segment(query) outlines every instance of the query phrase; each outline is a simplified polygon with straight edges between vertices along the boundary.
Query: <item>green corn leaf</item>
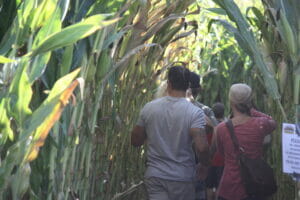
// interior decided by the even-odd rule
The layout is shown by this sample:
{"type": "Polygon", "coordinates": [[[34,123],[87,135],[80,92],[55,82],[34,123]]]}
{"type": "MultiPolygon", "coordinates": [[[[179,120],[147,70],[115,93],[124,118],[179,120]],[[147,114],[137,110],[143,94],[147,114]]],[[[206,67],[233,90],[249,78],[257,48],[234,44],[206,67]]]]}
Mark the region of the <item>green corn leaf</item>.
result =
{"type": "Polygon", "coordinates": [[[6,63],[15,62],[15,60],[10,59],[0,55],[0,63],[6,63]]]}
{"type": "Polygon", "coordinates": [[[9,93],[9,108],[10,114],[14,117],[18,124],[22,127],[22,126],[24,122],[31,113],[31,109],[29,108],[30,100],[31,102],[32,92],[31,86],[27,73],[28,61],[27,59],[23,59],[20,64],[17,71],[16,72],[13,80],[10,86],[9,93]]]}
{"type": "Polygon", "coordinates": [[[236,24],[237,28],[238,31],[242,38],[245,43],[243,44],[247,45],[249,50],[245,51],[248,53],[252,53],[250,55],[258,68],[262,74],[264,78],[265,86],[268,92],[272,97],[274,99],[280,99],[280,95],[278,89],[277,83],[274,76],[269,70],[263,60],[263,58],[258,47],[254,36],[250,28],[241,12],[233,0],[224,0],[222,1],[218,0],[214,0],[214,3],[215,2],[225,10],[226,10],[228,17],[236,24]]]}
{"type": "Polygon", "coordinates": [[[6,141],[8,137],[11,141],[12,140],[14,139],[14,135],[12,130],[10,126],[10,120],[7,114],[7,105],[6,107],[7,98],[3,98],[0,103],[0,134],[1,136],[0,141],[0,145],[3,145],[6,141]]]}
{"type": "Polygon", "coordinates": [[[233,33],[236,40],[241,47],[248,55],[252,56],[251,48],[250,47],[241,34],[238,30],[229,23],[227,21],[221,20],[211,20],[212,24],[214,22],[218,22],[222,24],[224,28],[228,30],[231,33],[233,33]]]}
{"type": "Polygon", "coordinates": [[[72,45],[68,46],[67,46],[64,51],[62,59],[62,63],[60,69],[60,75],[61,77],[67,74],[70,70],[72,62],[73,56],[73,54],[74,46],[72,45]]]}
{"type": "MultiPolygon", "coordinates": [[[[59,9],[55,9],[57,10],[51,15],[53,16],[49,17],[45,24],[39,31],[35,37],[32,46],[32,48],[36,48],[46,37],[52,34],[60,31],[61,29],[60,13],[59,9]]],[[[51,56],[51,52],[47,52],[47,53],[40,55],[36,56],[33,60],[29,70],[29,77],[30,83],[32,83],[40,77],[43,73],[51,56]]],[[[37,23],[38,22],[33,22],[33,24],[37,23]]]]}
{"type": "Polygon", "coordinates": [[[51,52],[47,52],[47,53],[40,55],[38,55],[34,58],[32,63],[30,67],[31,67],[29,75],[29,81],[31,84],[41,76],[45,70],[46,67],[49,60],[51,56],[51,52]]]}
{"type": "MultiPolygon", "coordinates": [[[[49,95],[47,98],[34,114],[35,114],[32,119],[35,124],[38,120],[40,122],[38,126],[33,127],[34,131],[29,135],[33,136],[33,139],[29,146],[29,147],[26,151],[26,155],[24,159],[25,162],[34,160],[37,156],[39,149],[44,143],[51,129],[56,122],[60,117],[62,112],[73,92],[79,83],[79,80],[73,81],[80,71],[80,69],[78,69],[63,77],[57,81],[51,90],[49,95]],[[36,119],[33,118],[39,117],[36,119]],[[44,114],[47,113],[47,115],[44,114]]],[[[28,135],[29,131],[23,135],[28,135]]],[[[29,126],[29,130],[31,130],[29,126]]]]}
{"type": "Polygon", "coordinates": [[[12,177],[12,189],[13,199],[21,199],[28,189],[30,184],[30,177],[31,169],[29,163],[20,166],[17,171],[12,177]]]}
{"type": "Polygon", "coordinates": [[[60,17],[61,17],[59,9],[57,9],[52,15],[45,23],[45,24],[39,31],[35,38],[33,43],[32,48],[37,48],[37,46],[41,44],[45,39],[46,38],[51,35],[60,31],[61,31],[62,22],[60,21],[60,17]]]}
{"type": "Polygon", "coordinates": [[[96,31],[102,28],[111,24],[115,23],[118,19],[104,21],[102,20],[106,17],[103,15],[95,15],[93,16],[88,18],[82,22],[75,24],[63,29],[63,30],[57,33],[55,33],[46,38],[38,47],[34,48],[32,52],[28,54],[32,56],[33,56],[60,48],[66,46],[70,45],[92,34],[96,31]]]}
{"type": "Polygon", "coordinates": [[[218,15],[226,15],[226,11],[224,9],[220,8],[208,8],[204,10],[208,10],[208,11],[218,15]]]}
{"type": "Polygon", "coordinates": [[[57,4],[58,2],[58,0],[49,0],[45,1],[42,1],[38,6],[33,12],[33,18],[31,23],[30,26],[32,30],[36,30],[39,27],[45,25],[47,26],[48,23],[51,23],[52,18],[53,20],[54,15],[60,14],[60,10],[57,4]]]}
{"type": "Polygon", "coordinates": [[[2,191],[6,188],[13,169],[15,165],[20,165],[24,158],[24,157],[31,147],[30,143],[34,142],[30,136],[34,136],[34,134],[39,134],[35,132],[40,126],[46,126],[43,124],[51,114],[56,106],[61,103],[60,99],[60,94],[66,90],[74,79],[78,74],[80,70],[75,70],[75,71],[63,77],[56,82],[51,91],[48,97],[36,111],[32,115],[28,120],[26,128],[21,132],[19,140],[14,144],[7,150],[7,154],[0,166],[0,187],[2,191]]]}

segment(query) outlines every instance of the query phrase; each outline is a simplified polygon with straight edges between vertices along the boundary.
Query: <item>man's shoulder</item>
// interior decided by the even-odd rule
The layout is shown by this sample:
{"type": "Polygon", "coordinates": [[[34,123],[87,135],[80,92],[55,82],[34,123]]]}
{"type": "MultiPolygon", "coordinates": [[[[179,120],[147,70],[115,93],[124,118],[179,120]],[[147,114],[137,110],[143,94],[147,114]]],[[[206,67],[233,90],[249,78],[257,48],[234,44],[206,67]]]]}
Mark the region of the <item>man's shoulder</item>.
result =
{"type": "Polygon", "coordinates": [[[198,114],[203,115],[205,114],[202,108],[198,106],[191,102],[187,101],[189,110],[191,111],[189,112],[193,115],[200,115],[198,114]]]}
{"type": "Polygon", "coordinates": [[[145,104],[143,108],[144,109],[152,108],[157,106],[163,102],[165,97],[160,97],[162,98],[158,98],[151,101],[145,104]]]}
{"type": "Polygon", "coordinates": [[[158,98],[151,101],[147,103],[146,103],[145,107],[146,105],[149,106],[156,105],[157,104],[163,101],[164,101],[165,97],[160,97],[162,98],[158,98]]]}

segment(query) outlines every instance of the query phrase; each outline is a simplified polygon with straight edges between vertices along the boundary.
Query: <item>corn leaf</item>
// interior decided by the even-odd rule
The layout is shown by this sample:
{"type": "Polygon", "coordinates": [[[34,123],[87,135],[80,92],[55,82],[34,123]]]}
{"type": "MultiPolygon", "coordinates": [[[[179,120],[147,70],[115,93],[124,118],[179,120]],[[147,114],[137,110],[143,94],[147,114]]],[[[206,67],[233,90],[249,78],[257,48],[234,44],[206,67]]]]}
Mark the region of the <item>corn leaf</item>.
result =
{"type": "Polygon", "coordinates": [[[31,109],[29,108],[30,100],[31,102],[32,92],[31,86],[27,73],[28,61],[27,59],[23,59],[20,64],[19,67],[16,72],[10,87],[8,97],[9,95],[9,113],[14,117],[18,124],[22,127],[25,121],[31,114],[31,109]]]}
{"type": "Polygon", "coordinates": [[[55,33],[46,38],[38,47],[34,48],[32,52],[28,54],[32,56],[33,56],[60,48],[66,46],[70,45],[92,34],[96,31],[102,28],[111,24],[115,23],[118,19],[104,21],[102,20],[106,17],[103,15],[95,15],[93,16],[88,18],[82,22],[80,22],[76,24],[70,26],[57,33],[55,33]]]}
{"type": "Polygon", "coordinates": [[[37,129],[34,134],[33,141],[30,146],[32,146],[27,150],[29,150],[26,155],[25,160],[25,162],[29,162],[33,160],[37,157],[39,150],[40,147],[44,145],[45,140],[48,135],[49,132],[55,123],[59,119],[64,108],[68,103],[68,101],[77,85],[79,84],[79,80],[75,80],[74,82],[57,97],[52,99],[50,105],[54,105],[54,107],[49,115],[44,121],[37,129]]]}
{"type": "Polygon", "coordinates": [[[45,138],[48,134],[49,131],[55,122],[59,117],[63,107],[66,105],[68,99],[72,92],[78,84],[77,82],[71,83],[79,73],[80,69],[78,69],[72,72],[58,80],[53,87],[47,99],[43,103],[32,115],[28,121],[27,127],[20,135],[19,140],[8,149],[6,157],[3,161],[0,166],[0,187],[3,191],[7,186],[14,166],[21,164],[22,161],[30,161],[24,158],[33,158],[37,156],[32,155],[38,153],[35,148],[31,151],[32,147],[36,144],[43,144],[41,143],[37,143],[39,138],[41,135],[45,138]],[[36,140],[32,139],[35,135],[36,140]],[[47,124],[51,127],[46,127],[47,124]],[[28,157],[29,154],[32,157],[28,157]]]}
{"type": "Polygon", "coordinates": [[[10,126],[10,120],[7,114],[7,109],[6,111],[7,105],[6,107],[7,98],[2,98],[0,104],[0,136],[1,134],[0,141],[0,145],[3,145],[6,141],[8,137],[11,141],[12,140],[14,139],[14,135],[12,130],[10,126]]]}
{"type": "Polygon", "coordinates": [[[73,56],[73,54],[74,46],[72,45],[68,46],[67,46],[64,51],[62,59],[62,63],[60,69],[60,76],[63,76],[67,74],[70,70],[72,62],[73,56]]]}
{"type": "MultiPolygon", "coordinates": [[[[43,39],[52,34],[60,31],[61,30],[61,26],[60,15],[59,9],[56,9],[56,10],[48,20],[46,24],[39,31],[35,38],[33,43],[32,48],[36,48],[43,40],[43,39]]],[[[32,64],[30,67],[29,73],[29,77],[30,83],[32,83],[42,75],[45,70],[46,67],[51,55],[51,52],[47,52],[47,53],[40,55],[37,56],[33,59],[32,64]]]]}
{"type": "Polygon", "coordinates": [[[40,29],[35,38],[33,43],[32,48],[37,48],[37,46],[41,44],[45,39],[46,38],[51,35],[60,31],[61,31],[61,28],[62,24],[60,20],[60,16],[61,17],[59,9],[56,9],[56,10],[48,20],[46,21],[44,26],[40,29]]]}
{"type": "MultiPolygon", "coordinates": [[[[272,97],[274,99],[280,99],[280,95],[278,89],[277,83],[274,76],[269,70],[263,60],[263,58],[258,47],[254,36],[248,24],[237,6],[233,0],[226,0],[222,1],[218,0],[214,0],[214,2],[218,4],[219,6],[225,10],[228,16],[236,25],[239,32],[241,36],[245,42],[244,44],[248,46],[248,48],[251,52],[250,56],[252,56],[251,57],[262,74],[264,78],[265,86],[268,92],[272,97]]],[[[247,53],[250,53],[248,50],[247,53]]]]}
{"type": "Polygon", "coordinates": [[[9,58],[7,58],[5,57],[0,55],[0,63],[7,63],[14,62],[16,61],[9,58]]]}

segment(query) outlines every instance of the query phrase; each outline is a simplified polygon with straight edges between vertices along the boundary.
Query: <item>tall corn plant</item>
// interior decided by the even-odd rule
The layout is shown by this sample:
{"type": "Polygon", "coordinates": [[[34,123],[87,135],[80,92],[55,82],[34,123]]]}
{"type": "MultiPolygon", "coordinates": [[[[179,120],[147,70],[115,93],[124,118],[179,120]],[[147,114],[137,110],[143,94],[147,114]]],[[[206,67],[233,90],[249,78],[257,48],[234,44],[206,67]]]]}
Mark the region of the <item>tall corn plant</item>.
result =
{"type": "Polygon", "coordinates": [[[81,129],[86,130],[85,135],[80,135],[81,130],[75,129],[75,134],[79,135],[79,140],[89,140],[83,145],[77,147],[82,150],[79,156],[75,157],[75,168],[78,172],[74,187],[81,198],[116,199],[126,196],[130,199],[142,199],[144,191],[133,193],[141,184],[145,163],[145,149],[131,149],[129,139],[130,131],[138,115],[139,110],[143,104],[151,99],[155,85],[156,73],[161,67],[158,63],[161,59],[168,44],[174,36],[184,25],[181,21],[186,15],[185,11],[192,1],[174,1],[170,3],[163,1],[137,1],[129,5],[128,11],[120,22],[118,27],[101,32],[99,43],[97,47],[96,61],[93,57],[87,55],[86,63],[96,63],[88,67],[87,72],[90,87],[85,91],[89,91],[89,97],[83,104],[81,120],[91,122],[87,124],[81,123],[81,129]],[[105,44],[113,34],[119,39],[109,45],[105,44]],[[81,187],[88,184],[92,186],[87,188],[81,187]]]}
{"type": "Polygon", "coordinates": [[[57,77],[49,89],[49,94],[39,101],[37,105],[30,105],[35,97],[40,91],[33,90],[33,86],[42,78],[43,73],[51,57],[51,52],[55,50],[72,44],[88,36],[107,25],[114,23],[117,20],[104,21],[105,15],[95,15],[90,17],[83,21],[67,27],[62,27],[61,19],[65,17],[64,14],[70,1],[41,1],[29,0],[24,2],[15,1],[15,8],[19,8],[15,11],[10,7],[13,12],[17,14],[7,21],[12,21],[11,25],[6,23],[7,28],[7,32],[2,32],[1,53],[0,62],[3,63],[1,74],[1,93],[0,108],[1,116],[0,120],[1,126],[1,138],[0,143],[1,153],[0,176],[0,193],[1,199],[21,199],[30,188],[31,170],[30,162],[34,160],[38,156],[39,150],[44,144],[51,128],[60,117],[62,111],[67,104],[68,100],[79,83],[79,80],[73,81],[81,70],[78,69],[71,73],[68,71],[62,76],[57,77]]]}
{"type": "MultiPolygon", "coordinates": [[[[299,24],[294,19],[299,13],[299,4],[295,1],[263,1],[265,9],[264,15],[258,8],[252,7],[247,10],[254,13],[255,17],[248,17],[249,21],[261,32],[262,41],[256,40],[247,22],[237,6],[232,0],[218,1],[214,1],[225,11],[231,21],[235,23],[235,27],[227,22],[220,21],[227,29],[233,32],[240,46],[252,59],[264,79],[265,88],[272,99],[268,100],[266,105],[279,124],[284,121],[295,122],[295,111],[297,106],[299,106],[299,58],[299,24]]],[[[281,138],[280,134],[276,134],[273,143],[271,151],[271,162],[277,173],[277,178],[280,188],[274,199],[294,199],[294,192],[286,192],[293,190],[292,183],[287,176],[282,174],[281,161],[281,149],[277,147],[281,145],[281,138]],[[287,182],[289,184],[282,184],[287,182]]],[[[261,94],[261,89],[253,91],[261,94]]]]}
{"type": "Polygon", "coordinates": [[[74,1],[62,0],[40,1],[29,0],[21,2],[16,0],[16,15],[11,26],[3,36],[1,48],[2,55],[1,62],[7,62],[3,67],[2,76],[4,92],[2,94],[4,103],[1,104],[2,119],[6,133],[5,138],[11,138],[3,143],[3,152],[7,152],[1,164],[3,175],[3,198],[12,197],[19,200],[22,196],[32,199],[110,199],[127,198],[142,199],[144,190],[132,193],[141,187],[144,165],[144,149],[131,149],[129,141],[129,132],[138,115],[138,111],[145,102],[151,99],[157,75],[162,67],[160,62],[169,43],[176,38],[175,34],[185,26],[184,20],[189,6],[194,1],[122,1],[94,0],[74,1]],[[82,98],[71,98],[74,106],[66,106],[66,101],[80,81],[70,82],[79,72],[68,73],[80,66],[80,76],[85,80],[82,98]],[[22,112],[5,108],[12,99],[25,104],[22,112]],[[22,126],[29,129],[22,137],[18,138],[22,126]],[[99,13],[113,13],[109,15],[99,15],[99,13]],[[25,144],[27,149],[19,153],[25,144]],[[8,95],[10,91],[14,91],[14,95],[8,95]],[[20,179],[25,183],[13,181],[20,179]],[[19,62],[26,67],[21,68],[19,62]],[[14,122],[19,116],[21,120],[14,122]],[[64,107],[66,112],[61,112],[64,107]]]}

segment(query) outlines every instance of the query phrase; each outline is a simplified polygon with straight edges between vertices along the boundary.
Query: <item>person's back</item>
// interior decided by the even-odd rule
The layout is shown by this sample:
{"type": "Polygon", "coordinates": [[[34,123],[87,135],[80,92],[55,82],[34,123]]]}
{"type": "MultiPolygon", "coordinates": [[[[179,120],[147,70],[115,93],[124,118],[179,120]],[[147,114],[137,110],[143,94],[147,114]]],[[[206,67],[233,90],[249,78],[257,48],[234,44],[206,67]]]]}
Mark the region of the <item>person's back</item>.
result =
{"type": "MultiPolygon", "coordinates": [[[[234,112],[232,120],[234,127],[234,132],[238,140],[239,144],[243,149],[245,154],[251,158],[261,158],[263,154],[263,143],[264,137],[275,129],[276,125],[275,121],[271,117],[252,109],[249,103],[251,99],[251,88],[244,84],[236,84],[232,86],[230,96],[231,106],[234,112]],[[233,94],[239,94],[236,98],[233,94]],[[241,96],[241,99],[237,98],[241,96]]],[[[228,129],[224,121],[217,128],[217,139],[218,149],[224,156],[225,166],[218,193],[220,200],[261,200],[257,197],[248,197],[242,182],[239,165],[237,157],[238,153],[235,149],[228,129]]]]}
{"type": "Polygon", "coordinates": [[[169,68],[167,86],[168,96],[160,98],[146,104],[140,113],[139,119],[131,134],[131,143],[135,146],[142,146],[146,141],[147,147],[147,168],[144,180],[148,195],[149,200],[195,200],[195,194],[194,179],[195,177],[195,160],[194,153],[192,149],[192,140],[199,159],[202,164],[208,166],[208,148],[207,141],[205,137],[204,126],[204,114],[202,110],[186,100],[185,95],[187,89],[189,85],[189,70],[181,66],[169,68]]]}
{"type": "Polygon", "coordinates": [[[198,108],[189,102],[184,98],[179,98],[168,96],[154,100],[147,104],[142,111],[140,119],[137,124],[143,126],[144,124],[147,135],[147,143],[148,147],[147,152],[147,169],[145,177],[160,177],[168,180],[183,181],[192,181],[195,177],[194,170],[195,172],[195,159],[192,147],[192,139],[189,133],[190,127],[199,122],[204,126],[204,119],[202,118],[197,119],[197,116],[203,116],[203,111],[198,108]]]}

